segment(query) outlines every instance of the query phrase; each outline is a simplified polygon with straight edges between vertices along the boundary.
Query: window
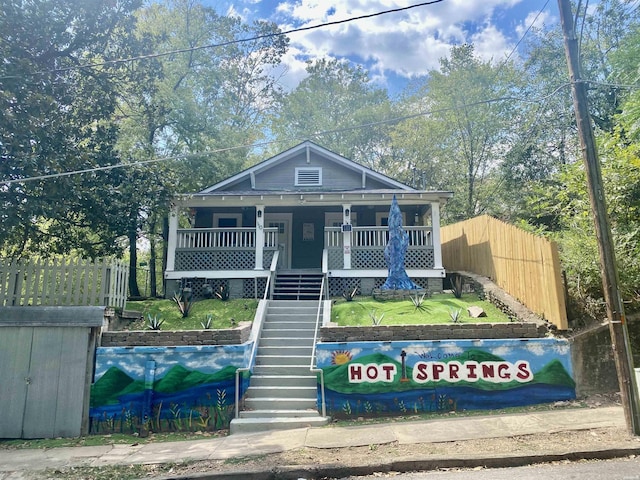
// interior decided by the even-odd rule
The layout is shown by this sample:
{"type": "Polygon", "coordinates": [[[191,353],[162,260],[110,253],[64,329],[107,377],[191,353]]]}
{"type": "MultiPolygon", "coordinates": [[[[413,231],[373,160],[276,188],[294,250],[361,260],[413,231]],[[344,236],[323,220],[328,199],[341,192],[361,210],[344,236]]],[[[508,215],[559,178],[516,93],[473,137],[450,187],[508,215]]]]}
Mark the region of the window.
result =
{"type": "MultiPolygon", "coordinates": [[[[325,212],[325,226],[334,227],[342,227],[344,217],[342,212],[325,212]]],[[[357,213],[352,211],[351,216],[351,223],[353,226],[357,226],[357,213]]]]}
{"type": "Polygon", "coordinates": [[[322,186],[322,169],[318,167],[299,167],[295,169],[295,186],[322,186]]]}
{"type": "Polygon", "coordinates": [[[242,226],[242,214],[222,214],[216,213],[213,217],[213,226],[216,228],[236,228],[242,226]]]}

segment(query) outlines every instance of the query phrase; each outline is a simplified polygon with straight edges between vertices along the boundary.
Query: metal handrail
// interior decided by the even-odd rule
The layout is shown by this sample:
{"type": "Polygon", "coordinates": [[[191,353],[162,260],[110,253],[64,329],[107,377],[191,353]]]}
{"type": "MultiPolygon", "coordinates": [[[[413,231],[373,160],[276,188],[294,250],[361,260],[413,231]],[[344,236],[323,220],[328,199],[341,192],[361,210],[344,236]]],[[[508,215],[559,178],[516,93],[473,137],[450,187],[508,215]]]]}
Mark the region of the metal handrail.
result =
{"type": "Polygon", "coordinates": [[[270,290],[270,285],[277,269],[279,251],[275,251],[271,262],[270,271],[265,287],[265,292],[261,303],[260,305],[264,308],[259,308],[255,319],[258,323],[257,330],[256,332],[256,328],[252,328],[253,343],[248,365],[247,366],[236,369],[235,376],[235,418],[239,418],[240,388],[240,374],[242,373],[251,371],[254,365],[258,343],[264,322],[265,310],[266,309],[265,305],[268,299],[270,290]],[[262,313],[258,319],[258,312],[262,313]]]}
{"type": "MultiPolygon", "coordinates": [[[[318,369],[315,365],[316,350],[316,346],[320,321],[320,317],[324,300],[325,290],[325,285],[327,281],[328,267],[328,252],[325,248],[323,251],[322,266],[322,271],[323,275],[321,285],[319,297],[319,302],[317,312],[316,321],[312,351],[310,363],[310,371],[313,373],[320,373],[321,395],[321,404],[322,416],[326,418],[326,407],[324,381],[324,373],[322,369],[318,369]]],[[[327,289],[327,296],[328,294],[328,287],[327,289]]]]}

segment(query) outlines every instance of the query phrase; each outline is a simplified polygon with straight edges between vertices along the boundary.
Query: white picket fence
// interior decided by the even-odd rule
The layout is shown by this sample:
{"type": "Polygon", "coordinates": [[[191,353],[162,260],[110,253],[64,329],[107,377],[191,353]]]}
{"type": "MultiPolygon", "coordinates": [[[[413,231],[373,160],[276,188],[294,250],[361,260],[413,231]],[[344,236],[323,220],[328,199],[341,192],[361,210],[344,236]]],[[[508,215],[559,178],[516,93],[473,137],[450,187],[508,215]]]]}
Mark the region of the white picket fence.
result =
{"type": "Polygon", "coordinates": [[[77,258],[59,258],[61,259],[0,260],[0,306],[103,306],[122,308],[126,303],[128,284],[128,266],[123,262],[112,259],[103,259],[89,260],[77,258]]]}

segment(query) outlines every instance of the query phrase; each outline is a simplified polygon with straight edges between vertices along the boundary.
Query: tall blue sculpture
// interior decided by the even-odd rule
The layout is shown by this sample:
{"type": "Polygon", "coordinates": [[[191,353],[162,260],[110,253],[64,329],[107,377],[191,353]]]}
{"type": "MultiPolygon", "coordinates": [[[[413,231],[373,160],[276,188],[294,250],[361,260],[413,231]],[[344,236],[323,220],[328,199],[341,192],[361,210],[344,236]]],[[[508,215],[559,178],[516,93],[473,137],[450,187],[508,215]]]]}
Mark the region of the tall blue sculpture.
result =
{"type": "Polygon", "coordinates": [[[405,270],[404,265],[405,254],[409,243],[409,237],[402,227],[402,215],[394,194],[391,205],[388,219],[389,239],[384,251],[385,258],[388,268],[388,276],[386,281],[380,288],[384,290],[405,290],[420,289],[408,276],[405,270]]]}

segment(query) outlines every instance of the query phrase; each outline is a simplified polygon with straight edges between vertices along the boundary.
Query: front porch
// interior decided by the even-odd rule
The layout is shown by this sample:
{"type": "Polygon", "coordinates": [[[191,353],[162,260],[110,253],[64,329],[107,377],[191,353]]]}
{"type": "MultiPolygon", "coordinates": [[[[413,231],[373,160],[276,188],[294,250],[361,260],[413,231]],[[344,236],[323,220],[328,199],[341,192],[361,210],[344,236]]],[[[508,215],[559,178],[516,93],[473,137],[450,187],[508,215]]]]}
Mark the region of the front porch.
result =
{"type": "MultiPolygon", "coordinates": [[[[168,260],[165,275],[166,281],[173,281],[175,286],[167,288],[168,292],[176,291],[187,281],[196,292],[206,284],[217,286],[225,282],[233,284],[233,297],[262,297],[274,258],[278,261],[274,266],[276,270],[313,270],[324,273],[328,281],[329,296],[341,295],[345,290],[356,288],[363,294],[383,285],[388,273],[384,252],[389,234],[386,222],[390,200],[387,195],[384,204],[378,198],[378,205],[357,205],[353,203],[322,206],[303,206],[259,205],[255,207],[230,206],[225,209],[194,207],[193,202],[182,209],[192,228],[178,228],[179,210],[175,209],[170,223],[168,260]],[[213,226],[231,223],[238,225],[229,227],[213,226]]],[[[410,240],[405,259],[405,269],[414,282],[426,289],[437,290],[446,274],[442,265],[439,235],[439,204],[434,202],[424,205],[408,204],[403,207],[403,218],[412,225],[403,226],[410,240]]]]}

